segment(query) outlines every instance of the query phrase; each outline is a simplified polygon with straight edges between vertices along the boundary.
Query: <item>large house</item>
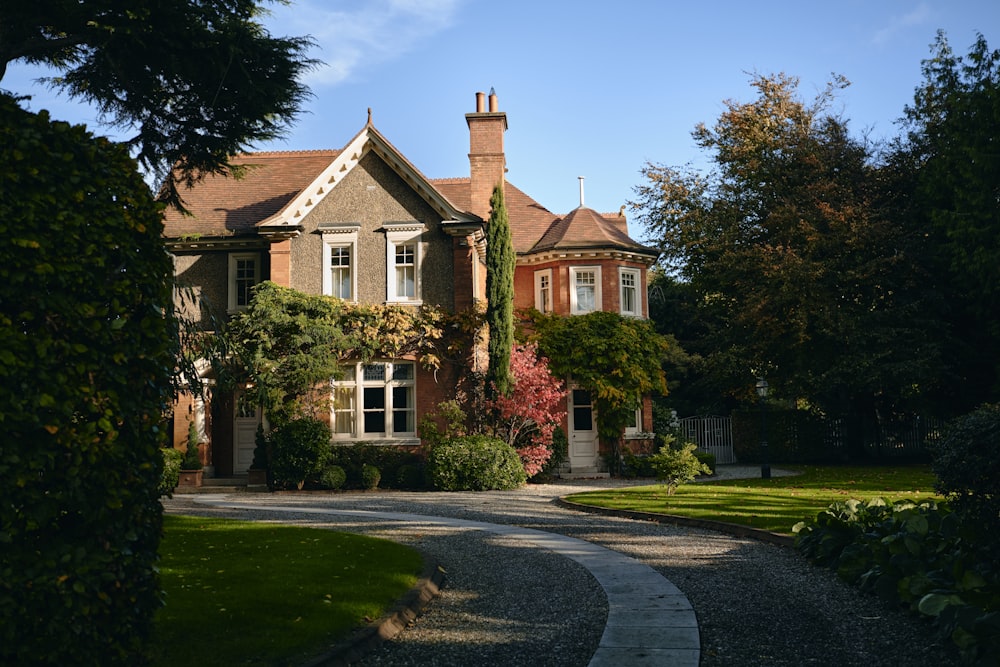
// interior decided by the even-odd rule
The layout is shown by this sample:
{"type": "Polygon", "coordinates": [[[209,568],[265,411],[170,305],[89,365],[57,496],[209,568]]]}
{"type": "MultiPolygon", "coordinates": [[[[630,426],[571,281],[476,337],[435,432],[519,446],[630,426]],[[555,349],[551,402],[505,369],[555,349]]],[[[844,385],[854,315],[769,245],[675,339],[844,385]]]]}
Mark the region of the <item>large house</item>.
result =
{"type": "MultiPolygon", "coordinates": [[[[458,313],[485,298],[485,229],[494,186],[503,186],[516,256],[515,307],[569,315],[605,309],[636,317],[647,317],[646,272],[658,254],[629,237],[624,213],[602,214],[581,206],[565,215],[553,214],[507,180],[504,147],[507,118],[492,94],[476,93],[476,112],[465,114],[470,134],[470,175],[462,178],[428,179],[369,122],[340,150],[265,152],[237,156],[232,163],[247,167],[241,179],[212,175],[182,194],[190,216],[169,210],[164,224],[168,248],[175,258],[176,280],[196,297],[182,305],[188,317],[207,327],[248,306],[252,286],[264,279],[309,293],[328,294],[358,303],[433,304],[458,313]]],[[[347,369],[343,379],[335,382],[330,434],[334,441],[418,445],[417,425],[421,415],[454,396],[459,368],[426,371],[411,359],[384,359],[347,369]]],[[[175,407],[175,444],[186,441],[189,421],[194,421],[207,444],[207,467],[218,476],[244,475],[251,464],[259,412],[237,396],[214,396],[211,407],[192,397],[182,398],[175,407]]],[[[565,428],[569,441],[569,472],[593,472],[601,466],[595,421],[588,391],[570,390],[565,428]]],[[[626,436],[651,430],[649,409],[639,411],[626,436]]]]}

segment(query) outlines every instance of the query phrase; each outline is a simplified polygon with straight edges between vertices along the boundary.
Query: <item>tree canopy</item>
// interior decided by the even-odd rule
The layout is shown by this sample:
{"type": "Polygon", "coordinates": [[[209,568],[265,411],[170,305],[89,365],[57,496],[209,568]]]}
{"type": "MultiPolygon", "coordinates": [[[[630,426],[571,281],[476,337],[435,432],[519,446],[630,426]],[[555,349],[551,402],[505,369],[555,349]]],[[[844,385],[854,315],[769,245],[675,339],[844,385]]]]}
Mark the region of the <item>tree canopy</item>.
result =
{"type": "Polygon", "coordinates": [[[840,408],[859,400],[870,404],[874,396],[898,399],[903,389],[928,380],[937,370],[938,349],[928,331],[934,325],[923,317],[922,295],[916,288],[920,270],[911,256],[908,232],[882,213],[880,183],[872,166],[873,148],[849,135],[848,122],[828,112],[832,99],[848,83],[838,76],[810,103],[797,96],[797,79],[781,74],[751,78],[758,97],[747,104],[729,100],[715,126],[699,125],[692,134],[700,147],[709,153],[715,169],[706,175],[691,169],[648,164],[644,170],[647,183],[636,188],[638,199],[633,202],[663,253],[668,266],[689,284],[708,327],[700,347],[710,373],[727,380],[730,393],[749,392],[753,375],[763,375],[788,398],[806,397],[818,404],[840,408]]]}
{"type": "Polygon", "coordinates": [[[44,2],[7,2],[0,6],[0,83],[9,63],[16,61],[51,66],[62,72],[47,82],[70,96],[95,105],[106,123],[134,133],[127,142],[143,167],[165,180],[161,197],[173,204],[180,203],[179,185],[193,183],[206,173],[226,171],[229,157],[261,142],[281,136],[308,94],[300,76],[316,63],[304,55],[312,41],[304,37],[272,37],[260,22],[265,0],[48,0],[44,2]]]}

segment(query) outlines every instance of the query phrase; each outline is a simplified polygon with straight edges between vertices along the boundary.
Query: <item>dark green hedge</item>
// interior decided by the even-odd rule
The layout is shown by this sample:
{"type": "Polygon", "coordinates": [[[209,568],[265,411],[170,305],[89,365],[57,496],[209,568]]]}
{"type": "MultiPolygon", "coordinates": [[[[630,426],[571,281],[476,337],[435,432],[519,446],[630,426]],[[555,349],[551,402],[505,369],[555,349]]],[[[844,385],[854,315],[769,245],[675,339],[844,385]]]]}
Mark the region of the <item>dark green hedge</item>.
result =
{"type": "Polygon", "coordinates": [[[171,263],[161,241],[161,212],[125,150],[76,127],[23,111],[9,96],[0,97],[0,322],[0,665],[142,665],[146,645],[161,596],[154,568],[162,525],[158,489],[162,464],[159,449],[170,392],[174,353],[170,304],[171,263]]]}

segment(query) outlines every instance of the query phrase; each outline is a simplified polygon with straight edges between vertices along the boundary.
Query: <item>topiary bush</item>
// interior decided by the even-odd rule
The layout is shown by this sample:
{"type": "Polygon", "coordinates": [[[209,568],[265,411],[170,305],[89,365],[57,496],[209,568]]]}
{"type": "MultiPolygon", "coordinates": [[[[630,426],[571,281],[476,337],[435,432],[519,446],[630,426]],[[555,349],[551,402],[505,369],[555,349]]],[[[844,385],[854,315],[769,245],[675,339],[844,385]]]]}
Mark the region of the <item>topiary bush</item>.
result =
{"type": "Polygon", "coordinates": [[[526,483],[526,474],[515,449],[501,440],[487,436],[473,435],[444,440],[431,448],[427,459],[427,473],[429,484],[436,490],[448,491],[471,490],[504,490],[517,488],[526,483]]]}
{"type": "Polygon", "coordinates": [[[411,464],[402,464],[397,471],[395,488],[410,490],[419,489],[423,487],[423,471],[419,465],[411,464]]]}
{"type": "Polygon", "coordinates": [[[319,479],[319,485],[327,489],[336,490],[341,488],[344,484],[347,478],[346,473],[343,468],[337,465],[328,465],[321,473],[319,479]]]}
{"type": "Polygon", "coordinates": [[[379,445],[368,443],[356,443],[358,444],[337,445],[332,448],[331,461],[343,467],[347,475],[346,487],[364,489],[369,487],[365,484],[362,472],[365,464],[377,467],[381,474],[380,484],[385,488],[417,488],[415,487],[401,487],[396,483],[400,478],[400,469],[404,466],[422,467],[422,460],[419,454],[411,450],[388,445],[379,445]]]}
{"type": "Polygon", "coordinates": [[[317,480],[322,471],[326,469],[331,460],[330,429],[326,422],[310,417],[302,417],[291,420],[275,429],[269,436],[271,451],[271,470],[274,486],[278,488],[295,488],[301,490],[306,483],[317,480]]]}
{"type": "Polygon", "coordinates": [[[377,489],[381,479],[381,472],[377,466],[365,463],[362,467],[362,472],[361,474],[363,487],[367,490],[372,490],[377,489]]]}
{"type": "Polygon", "coordinates": [[[979,524],[984,535],[991,536],[995,541],[1000,542],[1000,405],[983,405],[973,412],[954,421],[947,430],[944,438],[933,449],[932,468],[939,479],[935,488],[941,493],[948,496],[954,510],[968,520],[979,524]]]}
{"type": "Polygon", "coordinates": [[[154,612],[163,604],[155,568],[162,523],[162,508],[159,501],[166,413],[171,400],[176,347],[172,314],[172,264],[163,244],[161,213],[125,147],[94,136],[83,127],[51,121],[47,113],[26,113],[8,96],[0,95],[0,272],[0,421],[3,425],[0,466],[0,665],[144,665],[154,612]]]}

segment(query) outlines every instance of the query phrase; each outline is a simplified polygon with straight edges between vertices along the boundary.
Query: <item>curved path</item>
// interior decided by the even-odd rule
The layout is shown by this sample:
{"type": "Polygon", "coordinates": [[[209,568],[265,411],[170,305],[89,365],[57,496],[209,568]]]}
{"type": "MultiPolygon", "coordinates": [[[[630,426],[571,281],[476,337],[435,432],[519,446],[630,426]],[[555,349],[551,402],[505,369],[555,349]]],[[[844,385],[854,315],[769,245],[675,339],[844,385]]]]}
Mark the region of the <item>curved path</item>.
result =
{"type": "Polygon", "coordinates": [[[645,665],[698,666],[700,656],[700,645],[695,614],[686,596],[675,586],[649,566],[622,554],[580,539],[529,528],[454,518],[368,510],[343,510],[295,505],[267,504],[238,502],[222,497],[202,495],[195,500],[198,504],[231,510],[246,510],[317,516],[352,516],[411,524],[420,524],[493,533],[536,548],[544,549],[577,562],[591,573],[603,589],[608,603],[607,621],[597,649],[589,663],[590,667],[645,665]]]}
{"type": "MultiPolygon", "coordinates": [[[[415,623],[365,656],[359,665],[464,667],[468,665],[574,667],[589,665],[698,665],[702,667],[827,665],[867,667],[956,664],[955,651],[935,644],[922,626],[904,613],[841,583],[833,573],[811,566],[790,549],[709,530],[584,513],[558,505],[557,498],[583,489],[622,486],[618,480],[592,480],[562,484],[529,486],[512,492],[448,493],[375,492],[177,495],[163,503],[167,511],[303,524],[359,532],[411,544],[442,565],[448,579],[441,595],[415,623]]],[[[755,476],[759,471],[730,469],[725,476],[755,476]]]]}

